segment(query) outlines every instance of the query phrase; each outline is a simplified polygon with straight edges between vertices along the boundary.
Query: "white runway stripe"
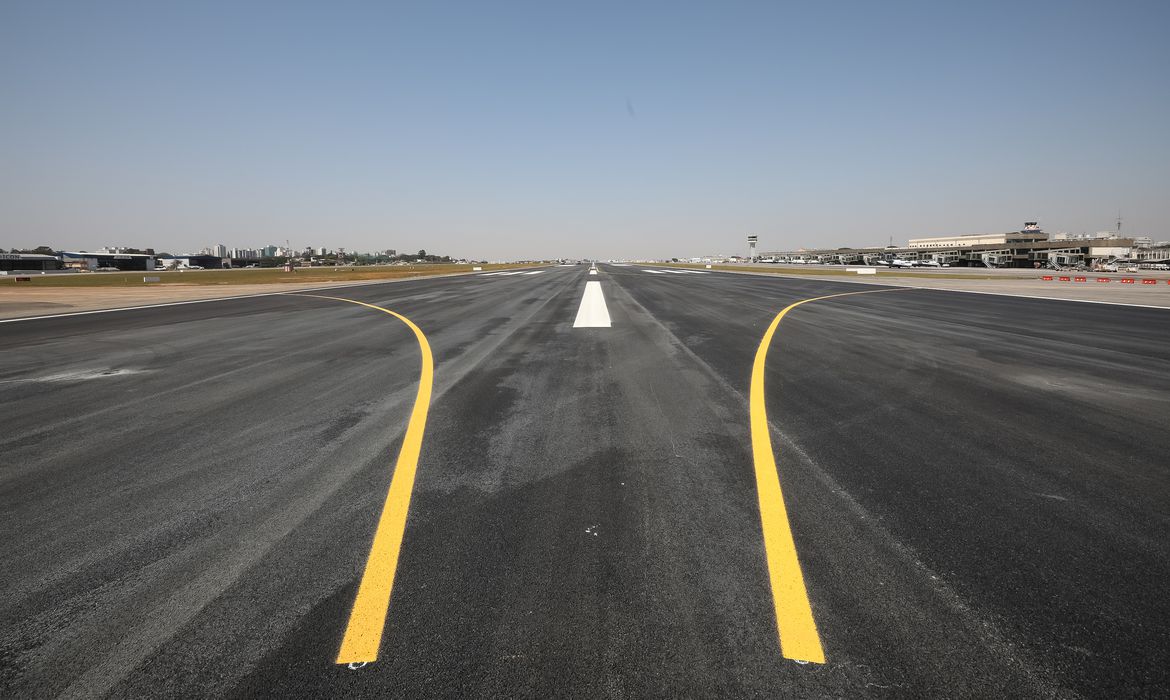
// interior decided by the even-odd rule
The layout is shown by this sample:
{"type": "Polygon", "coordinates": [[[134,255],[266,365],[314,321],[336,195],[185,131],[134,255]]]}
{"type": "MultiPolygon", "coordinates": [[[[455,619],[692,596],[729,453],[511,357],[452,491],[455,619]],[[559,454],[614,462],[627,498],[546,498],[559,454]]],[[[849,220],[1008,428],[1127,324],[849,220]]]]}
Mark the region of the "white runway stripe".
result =
{"type": "Polygon", "coordinates": [[[586,285],[580,306],[574,322],[574,328],[587,327],[611,327],[611,319],[604,298],[600,281],[588,281],[586,285]]]}
{"type": "Polygon", "coordinates": [[[546,270],[535,270],[531,271],[525,270],[520,270],[516,271],[504,271],[485,273],[476,276],[501,276],[524,275],[532,275],[544,273],[546,270]]]}

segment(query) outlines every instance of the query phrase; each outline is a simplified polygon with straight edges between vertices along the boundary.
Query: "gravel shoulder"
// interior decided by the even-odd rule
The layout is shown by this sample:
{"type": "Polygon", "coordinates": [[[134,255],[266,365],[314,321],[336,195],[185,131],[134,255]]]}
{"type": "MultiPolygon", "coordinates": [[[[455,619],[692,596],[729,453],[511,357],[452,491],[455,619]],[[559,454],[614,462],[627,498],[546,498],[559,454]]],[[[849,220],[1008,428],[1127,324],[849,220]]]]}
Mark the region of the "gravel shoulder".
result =
{"type": "Polygon", "coordinates": [[[136,307],[170,303],[269,294],[316,289],[396,282],[405,280],[388,279],[365,282],[322,282],[224,285],[165,285],[131,288],[108,287],[50,288],[0,288],[0,319],[8,319],[109,309],[136,307]]]}

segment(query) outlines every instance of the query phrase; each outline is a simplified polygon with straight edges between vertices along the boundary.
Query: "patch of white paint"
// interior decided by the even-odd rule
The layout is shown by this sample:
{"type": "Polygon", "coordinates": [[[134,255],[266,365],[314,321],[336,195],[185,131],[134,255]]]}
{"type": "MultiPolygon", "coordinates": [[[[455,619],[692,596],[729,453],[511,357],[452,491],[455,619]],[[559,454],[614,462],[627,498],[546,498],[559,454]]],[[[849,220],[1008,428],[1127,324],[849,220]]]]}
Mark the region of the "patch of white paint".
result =
{"type": "Polygon", "coordinates": [[[36,383],[82,381],[109,378],[143,373],[148,370],[128,369],[106,369],[94,369],[78,370],[43,376],[0,380],[0,383],[36,383]]]}

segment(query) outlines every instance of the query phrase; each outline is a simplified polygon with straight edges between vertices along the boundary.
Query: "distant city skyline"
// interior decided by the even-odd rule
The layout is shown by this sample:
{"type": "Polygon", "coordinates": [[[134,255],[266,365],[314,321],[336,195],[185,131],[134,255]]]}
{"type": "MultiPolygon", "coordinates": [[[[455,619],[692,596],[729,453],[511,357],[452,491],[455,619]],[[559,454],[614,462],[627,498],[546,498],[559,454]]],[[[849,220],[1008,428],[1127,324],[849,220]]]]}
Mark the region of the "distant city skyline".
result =
{"type": "MultiPolygon", "coordinates": [[[[253,251],[265,257],[296,255],[309,251],[316,255],[332,255],[341,250],[353,255],[379,255],[387,253],[394,255],[400,252],[413,254],[413,250],[374,247],[360,249],[341,246],[333,248],[311,244],[299,245],[288,243],[282,244],[269,243],[264,245],[244,246],[217,243],[196,248],[171,250],[154,246],[104,245],[91,248],[72,248],[73,251],[107,252],[124,249],[153,249],[160,253],[185,254],[208,254],[223,257],[253,257],[253,251]],[[234,251],[249,251],[247,255],[236,255],[234,251]]],[[[1077,240],[1082,239],[1119,237],[1150,241],[1165,242],[1170,236],[1160,239],[1140,233],[1123,229],[1124,218],[1119,216],[1114,222],[1114,228],[1079,232],[1050,230],[1035,222],[1024,222],[1024,228],[1034,225],[1057,239],[1077,240]]],[[[915,235],[900,239],[889,238],[885,241],[875,241],[866,246],[854,247],[882,247],[892,243],[900,246],[915,235]]],[[[943,235],[969,236],[974,235],[1003,233],[1019,230],[1018,226],[997,231],[969,232],[943,235]]],[[[707,251],[698,255],[723,254],[728,255],[738,255],[743,251],[732,249],[725,251],[707,251]]],[[[843,246],[800,244],[793,249],[806,248],[829,249],[843,246]]],[[[672,253],[654,256],[640,256],[645,259],[661,258],[687,254],[672,253]]],[[[431,251],[443,255],[453,255],[472,258],[476,256],[462,256],[458,253],[431,251]]],[[[543,259],[573,257],[582,258],[587,256],[547,256],[543,259]]],[[[636,256],[605,256],[599,259],[625,257],[636,260],[636,256]]],[[[746,245],[746,234],[738,242],[740,249],[746,245]]],[[[771,248],[757,246],[757,252],[765,252],[771,248]]],[[[30,249],[36,246],[15,246],[30,249]]]]}
{"type": "Polygon", "coordinates": [[[592,3],[575,7],[531,2],[432,4],[357,2],[342,6],[277,3],[48,3],[13,0],[0,5],[0,86],[7,102],[0,119],[0,247],[88,249],[109,244],[190,252],[217,243],[438,251],[478,259],[553,258],[641,258],[742,252],[747,234],[759,235],[759,249],[880,245],[913,237],[1011,231],[1027,221],[1070,234],[1112,231],[1120,209],[1126,233],[1170,239],[1170,85],[1163,73],[1170,60],[1170,4],[1162,2],[853,2],[795,7],[782,3],[592,3]]]}

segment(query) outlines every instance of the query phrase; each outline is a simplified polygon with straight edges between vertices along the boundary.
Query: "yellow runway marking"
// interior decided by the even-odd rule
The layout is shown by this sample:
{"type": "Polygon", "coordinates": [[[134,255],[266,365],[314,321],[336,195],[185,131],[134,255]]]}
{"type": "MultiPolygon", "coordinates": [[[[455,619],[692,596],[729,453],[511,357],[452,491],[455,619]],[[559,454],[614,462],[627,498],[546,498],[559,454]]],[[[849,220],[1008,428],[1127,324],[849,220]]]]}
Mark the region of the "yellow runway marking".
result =
{"type": "Polygon", "coordinates": [[[764,334],[756,353],[752,371],[749,400],[751,436],[763,534],[782,655],[787,658],[806,662],[825,663],[825,658],[801,570],[780,484],[771,439],[765,403],[764,380],[767,352],[780,322],[791,310],[806,303],[845,296],[893,291],[898,289],[884,289],[835,294],[801,300],[786,307],[777,314],[764,334]]]}
{"type": "Polygon", "coordinates": [[[382,637],[402,543],[432,391],[433,377],[433,358],[427,339],[419,327],[402,315],[379,306],[344,298],[312,294],[301,295],[352,303],[380,311],[397,318],[413,331],[419,346],[422,360],[418,391],[381,515],[378,522],[365,568],[336,661],[340,664],[365,664],[376,660],[382,637]]]}

